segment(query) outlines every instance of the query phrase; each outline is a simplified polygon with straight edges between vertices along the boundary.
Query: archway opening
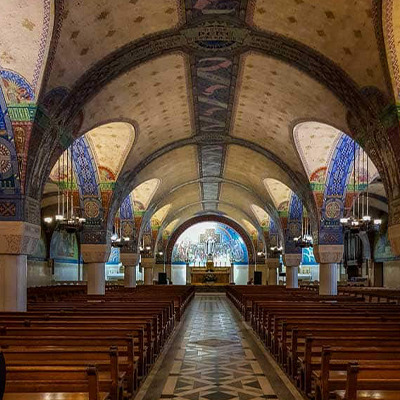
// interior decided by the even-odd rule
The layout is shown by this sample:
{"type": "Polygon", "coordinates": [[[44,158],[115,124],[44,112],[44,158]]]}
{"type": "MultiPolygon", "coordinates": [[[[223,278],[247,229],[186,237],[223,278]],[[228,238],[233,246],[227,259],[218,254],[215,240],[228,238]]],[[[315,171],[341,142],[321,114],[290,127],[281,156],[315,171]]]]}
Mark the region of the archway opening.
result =
{"type": "Polygon", "coordinates": [[[249,253],[243,237],[232,227],[221,222],[214,221],[198,222],[191,226],[181,233],[174,245],[172,252],[172,279],[175,284],[184,284],[186,280],[186,266],[195,267],[206,267],[208,261],[212,261],[216,271],[220,268],[230,267],[233,262],[234,266],[234,280],[236,284],[246,284],[248,275],[249,253]]]}

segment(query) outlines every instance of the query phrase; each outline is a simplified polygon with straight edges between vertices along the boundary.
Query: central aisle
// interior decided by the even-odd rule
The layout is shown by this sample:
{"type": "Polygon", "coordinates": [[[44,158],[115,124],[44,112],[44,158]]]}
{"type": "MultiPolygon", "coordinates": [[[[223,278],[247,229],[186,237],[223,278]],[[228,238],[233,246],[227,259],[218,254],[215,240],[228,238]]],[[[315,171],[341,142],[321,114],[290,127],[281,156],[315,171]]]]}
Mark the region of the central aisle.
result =
{"type": "Polygon", "coordinates": [[[181,329],[161,364],[153,374],[153,379],[148,383],[144,385],[147,389],[144,395],[138,395],[138,399],[151,400],[159,399],[192,400],[247,400],[270,399],[293,400],[295,398],[283,383],[254,340],[229,304],[225,294],[197,294],[181,329]]]}

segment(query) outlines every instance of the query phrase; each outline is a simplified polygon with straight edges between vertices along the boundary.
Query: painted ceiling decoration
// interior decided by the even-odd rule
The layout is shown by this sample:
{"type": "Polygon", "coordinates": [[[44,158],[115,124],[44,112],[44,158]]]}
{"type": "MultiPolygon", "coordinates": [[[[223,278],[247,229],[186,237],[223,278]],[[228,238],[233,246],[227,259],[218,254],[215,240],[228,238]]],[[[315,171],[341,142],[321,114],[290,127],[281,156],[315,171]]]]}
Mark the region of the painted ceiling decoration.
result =
{"type": "Polygon", "coordinates": [[[252,203],[251,208],[258,221],[260,225],[263,229],[268,230],[269,228],[270,222],[270,218],[266,211],[264,210],[260,207],[257,205],[253,204],[252,203]]]}
{"type": "Polygon", "coordinates": [[[245,219],[241,219],[243,220],[241,221],[243,225],[251,237],[257,236],[257,230],[254,226],[254,225],[249,222],[249,221],[245,219]]]}
{"type": "Polygon", "coordinates": [[[85,135],[91,147],[96,163],[98,169],[99,179],[101,183],[111,182],[115,181],[120,172],[135,139],[135,132],[134,128],[131,124],[123,122],[113,122],[96,128],[90,131],[85,135]]]}
{"type": "Polygon", "coordinates": [[[167,204],[158,210],[153,216],[151,220],[151,223],[153,228],[155,227],[159,228],[167,215],[172,205],[171,204],[167,204]]]}
{"type": "Polygon", "coordinates": [[[267,190],[272,198],[277,209],[281,213],[287,212],[289,205],[289,201],[291,193],[291,189],[281,182],[275,179],[268,178],[264,180],[264,184],[267,190]]]}
{"type": "Polygon", "coordinates": [[[141,184],[133,190],[131,195],[134,203],[134,207],[135,213],[143,213],[147,209],[161,182],[159,179],[154,178],[145,182],[141,184]]]}

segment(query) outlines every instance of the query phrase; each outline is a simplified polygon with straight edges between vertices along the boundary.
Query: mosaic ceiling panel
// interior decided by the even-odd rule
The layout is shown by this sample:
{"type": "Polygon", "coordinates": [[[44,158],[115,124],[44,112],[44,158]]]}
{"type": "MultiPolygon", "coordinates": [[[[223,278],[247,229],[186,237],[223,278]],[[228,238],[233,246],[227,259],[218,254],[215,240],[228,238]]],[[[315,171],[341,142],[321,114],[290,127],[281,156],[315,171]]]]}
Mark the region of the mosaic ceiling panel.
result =
{"type": "Polygon", "coordinates": [[[135,132],[134,127],[130,124],[122,122],[116,122],[101,126],[92,130],[85,135],[91,147],[99,171],[100,181],[113,180],[117,177],[133,144],[135,137],[135,132]],[[107,172],[111,172],[112,177],[104,176],[107,172]]]}
{"type": "Polygon", "coordinates": [[[144,182],[138,186],[132,191],[131,195],[134,202],[134,211],[143,211],[147,209],[152,199],[160,184],[160,180],[156,178],[144,182]]]}
{"type": "Polygon", "coordinates": [[[316,173],[318,174],[321,169],[324,169],[322,173],[324,177],[334,149],[342,132],[331,126],[312,121],[298,124],[294,129],[293,134],[297,149],[303,162],[304,167],[309,178],[316,173]]]}
{"type": "Polygon", "coordinates": [[[273,200],[275,205],[278,210],[283,210],[288,208],[288,204],[291,192],[290,188],[281,182],[275,179],[268,178],[264,180],[264,184],[266,188],[273,200]]]}
{"type": "Polygon", "coordinates": [[[123,0],[103,0],[91,1],[69,0],[65,2],[64,19],[54,64],[51,75],[50,88],[58,86],[71,87],[74,83],[83,73],[97,62],[115,50],[132,41],[142,38],[143,36],[175,27],[179,22],[178,0],[135,0],[131,1],[123,0]]]}
{"type": "Polygon", "coordinates": [[[296,171],[303,172],[301,161],[293,144],[291,127],[294,122],[301,120],[322,120],[331,125],[346,131],[346,114],[344,106],[324,87],[301,72],[280,61],[257,54],[249,54],[244,57],[241,72],[242,79],[238,85],[238,92],[235,103],[234,125],[232,135],[252,141],[270,150],[296,171]]]}
{"type": "Polygon", "coordinates": [[[299,41],[322,53],[340,66],[361,86],[373,85],[385,91],[387,90],[382,67],[380,62],[379,51],[375,34],[373,17],[374,15],[373,4],[372,0],[353,0],[349,1],[327,0],[303,0],[299,1],[287,0],[257,0],[255,5],[253,21],[256,27],[281,34],[299,41]]]}
{"type": "Polygon", "coordinates": [[[137,140],[135,144],[133,157],[129,157],[126,165],[127,169],[132,168],[141,160],[157,149],[162,147],[171,142],[191,136],[192,132],[191,118],[189,108],[190,101],[188,97],[185,66],[186,58],[180,54],[172,54],[151,61],[130,71],[107,85],[85,108],[85,119],[82,131],[89,130],[92,126],[101,124],[105,120],[116,119],[135,120],[137,127],[137,140]]]}
{"type": "Polygon", "coordinates": [[[0,69],[7,69],[15,71],[24,77],[33,87],[37,87],[40,83],[41,78],[48,49],[48,38],[51,38],[54,11],[51,0],[37,0],[33,1],[23,0],[7,0],[1,2],[0,23],[1,28],[0,51],[0,69]]]}

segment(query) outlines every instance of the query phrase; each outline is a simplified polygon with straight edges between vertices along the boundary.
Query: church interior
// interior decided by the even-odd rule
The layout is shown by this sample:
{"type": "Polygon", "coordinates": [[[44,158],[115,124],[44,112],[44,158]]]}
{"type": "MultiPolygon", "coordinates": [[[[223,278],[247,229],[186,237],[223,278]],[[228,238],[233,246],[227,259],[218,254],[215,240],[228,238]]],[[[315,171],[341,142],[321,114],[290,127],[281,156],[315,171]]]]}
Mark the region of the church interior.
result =
{"type": "Polygon", "coordinates": [[[0,0],[0,400],[302,400],[400,400],[400,0],[0,0]]]}

